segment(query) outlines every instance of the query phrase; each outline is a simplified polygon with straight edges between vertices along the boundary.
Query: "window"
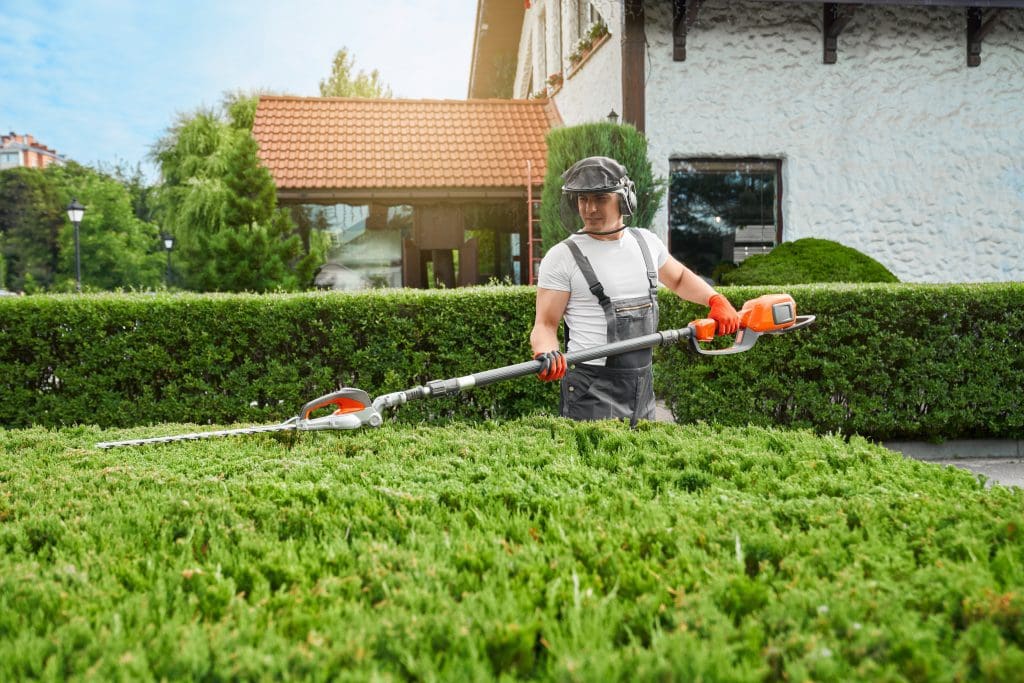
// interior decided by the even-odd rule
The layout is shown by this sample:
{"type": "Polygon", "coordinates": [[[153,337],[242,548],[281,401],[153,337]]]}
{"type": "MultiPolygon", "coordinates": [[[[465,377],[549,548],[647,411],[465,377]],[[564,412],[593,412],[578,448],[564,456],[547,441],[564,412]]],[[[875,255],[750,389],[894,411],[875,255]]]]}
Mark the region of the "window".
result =
{"type": "Polygon", "coordinates": [[[768,253],[782,238],[781,191],[781,159],[695,159],[673,158],[670,162],[669,203],[670,250],[673,256],[701,275],[712,278],[716,268],[723,263],[739,264],[750,255],[768,253]]]}
{"type": "Polygon", "coordinates": [[[589,0],[579,0],[577,7],[577,21],[579,38],[585,37],[589,29],[592,24],[604,21],[600,14],[594,6],[589,0]]]}
{"type": "Polygon", "coordinates": [[[378,287],[402,287],[402,241],[411,231],[412,211],[410,206],[357,205],[336,204],[332,205],[300,205],[293,207],[292,215],[301,232],[308,234],[320,233],[329,236],[330,244],[327,261],[321,268],[314,280],[317,287],[333,289],[362,289],[378,287]]]}

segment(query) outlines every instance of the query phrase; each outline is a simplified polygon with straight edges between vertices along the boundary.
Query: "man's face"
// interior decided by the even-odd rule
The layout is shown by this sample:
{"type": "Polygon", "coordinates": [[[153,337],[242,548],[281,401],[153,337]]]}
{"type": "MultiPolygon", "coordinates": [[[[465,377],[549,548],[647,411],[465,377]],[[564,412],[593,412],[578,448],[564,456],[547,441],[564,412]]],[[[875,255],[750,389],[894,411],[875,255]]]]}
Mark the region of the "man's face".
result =
{"type": "Polygon", "coordinates": [[[618,195],[613,193],[580,193],[577,198],[579,213],[588,231],[599,231],[619,227],[621,216],[618,195]]]}

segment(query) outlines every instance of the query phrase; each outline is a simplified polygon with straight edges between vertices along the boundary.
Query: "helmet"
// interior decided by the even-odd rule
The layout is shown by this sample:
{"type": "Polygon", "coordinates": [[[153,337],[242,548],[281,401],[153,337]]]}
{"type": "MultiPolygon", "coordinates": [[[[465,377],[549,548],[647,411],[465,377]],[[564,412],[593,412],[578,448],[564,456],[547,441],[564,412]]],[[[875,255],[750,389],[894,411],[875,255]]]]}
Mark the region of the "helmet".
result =
{"type": "Polygon", "coordinates": [[[635,185],[630,179],[624,166],[612,158],[601,156],[594,156],[580,160],[563,173],[562,200],[563,223],[578,225],[578,194],[613,193],[618,195],[620,212],[623,217],[632,216],[636,210],[636,198],[635,185]]]}

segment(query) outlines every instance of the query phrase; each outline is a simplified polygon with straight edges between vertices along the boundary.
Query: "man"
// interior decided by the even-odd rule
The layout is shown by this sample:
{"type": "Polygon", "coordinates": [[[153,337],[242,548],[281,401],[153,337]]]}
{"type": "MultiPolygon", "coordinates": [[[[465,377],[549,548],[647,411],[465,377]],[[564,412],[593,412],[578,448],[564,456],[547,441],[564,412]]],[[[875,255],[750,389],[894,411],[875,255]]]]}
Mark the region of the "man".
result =
{"type": "Polygon", "coordinates": [[[529,337],[534,357],[545,363],[538,375],[542,381],[561,380],[561,416],[582,420],[630,418],[631,423],[654,417],[655,406],[651,363],[653,352],[648,349],[567,367],[565,357],[560,351],[556,332],[563,317],[566,323],[567,353],[658,331],[657,287],[659,282],[687,301],[710,306],[709,316],[717,322],[717,334],[735,333],[740,317],[726,298],[668,253],[664,244],[651,231],[625,227],[624,218],[636,212],[635,188],[624,167],[609,157],[590,157],[577,162],[563,174],[562,201],[563,223],[575,226],[582,219],[583,227],[555,246],[544,257],[539,268],[535,324],[529,337]]]}

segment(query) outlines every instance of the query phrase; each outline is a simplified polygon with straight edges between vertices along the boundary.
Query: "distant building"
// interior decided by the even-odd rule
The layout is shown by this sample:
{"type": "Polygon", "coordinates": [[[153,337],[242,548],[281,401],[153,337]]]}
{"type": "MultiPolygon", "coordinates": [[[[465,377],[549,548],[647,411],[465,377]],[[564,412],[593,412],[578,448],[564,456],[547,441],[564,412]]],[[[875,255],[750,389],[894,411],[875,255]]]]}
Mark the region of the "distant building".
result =
{"type": "Polygon", "coordinates": [[[44,168],[54,163],[61,164],[66,160],[54,150],[39,142],[31,135],[19,135],[12,132],[7,135],[0,136],[0,170],[17,167],[44,168]]]}
{"type": "Polygon", "coordinates": [[[260,96],[252,132],[260,147],[260,158],[275,179],[279,204],[291,207],[332,237],[328,261],[316,275],[315,284],[323,288],[426,287],[432,282],[449,287],[483,284],[491,281],[528,282],[530,199],[539,193],[546,170],[546,133],[561,120],[546,99],[423,100],[260,96]]]}

